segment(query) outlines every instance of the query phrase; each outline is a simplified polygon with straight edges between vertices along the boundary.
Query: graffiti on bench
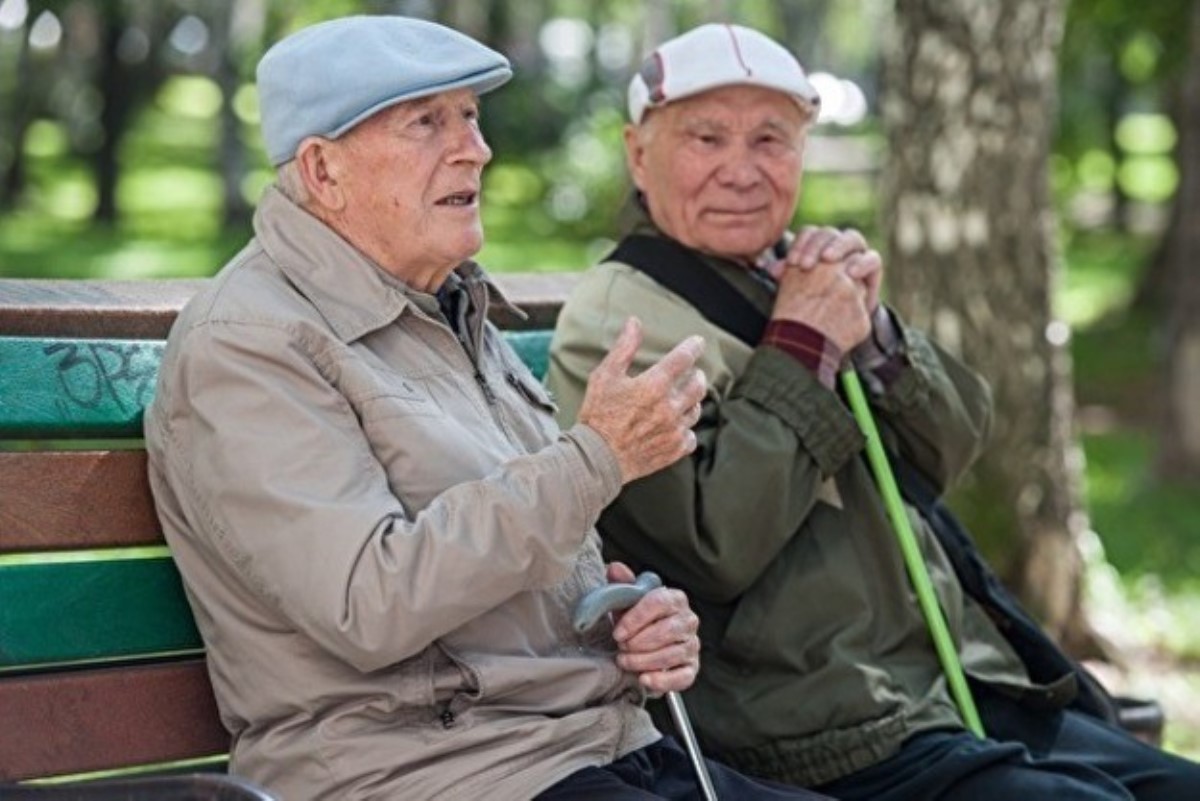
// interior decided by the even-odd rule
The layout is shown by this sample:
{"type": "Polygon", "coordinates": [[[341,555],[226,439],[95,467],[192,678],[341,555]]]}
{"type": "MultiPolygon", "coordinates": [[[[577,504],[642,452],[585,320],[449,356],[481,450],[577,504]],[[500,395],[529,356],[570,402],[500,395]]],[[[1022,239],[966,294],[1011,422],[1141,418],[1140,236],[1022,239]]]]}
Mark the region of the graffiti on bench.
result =
{"type": "Polygon", "coordinates": [[[59,341],[44,345],[43,352],[54,361],[58,384],[61,388],[60,404],[72,404],[92,411],[111,401],[123,413],[135,413],[143,408],[152,395],[163,348],[162,342],[59,341]]]}

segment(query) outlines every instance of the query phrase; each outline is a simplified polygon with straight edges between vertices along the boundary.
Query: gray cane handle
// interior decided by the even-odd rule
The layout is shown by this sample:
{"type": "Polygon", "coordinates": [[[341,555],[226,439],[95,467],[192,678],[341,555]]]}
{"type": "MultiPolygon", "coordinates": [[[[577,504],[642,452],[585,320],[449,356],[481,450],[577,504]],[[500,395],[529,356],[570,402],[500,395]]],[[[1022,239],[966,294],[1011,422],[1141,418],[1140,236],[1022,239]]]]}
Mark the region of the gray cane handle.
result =
{"type": "Polygon", "coordinates": [[[576,606],[573,617],[573,626],[578,633],[586,632],[609,613],[628,609],[634,605],[649,592],[663,585],[657,574],[648,571],[640,574],[632,584],[612,583],[600,586],[586,594],[576,606]]]}

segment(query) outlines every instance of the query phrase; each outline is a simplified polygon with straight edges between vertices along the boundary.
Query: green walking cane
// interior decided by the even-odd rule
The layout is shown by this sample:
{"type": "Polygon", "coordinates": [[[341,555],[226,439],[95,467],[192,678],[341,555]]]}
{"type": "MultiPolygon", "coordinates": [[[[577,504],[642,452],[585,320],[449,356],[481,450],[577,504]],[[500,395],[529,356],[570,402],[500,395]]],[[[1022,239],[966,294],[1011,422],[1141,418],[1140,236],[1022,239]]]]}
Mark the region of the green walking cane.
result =
{"type": "Polygon", "coordinates": [[[984,730],[964,675],[955,644],[952,640],[925,564],[902,502],[901,496],[858,376],[852,369],[842,373],[842,384],[857,422],[865,437],[869,461],[897,537],[906,566],[952,695],[969,730],[979,737],[985,737],[984,730]]]}

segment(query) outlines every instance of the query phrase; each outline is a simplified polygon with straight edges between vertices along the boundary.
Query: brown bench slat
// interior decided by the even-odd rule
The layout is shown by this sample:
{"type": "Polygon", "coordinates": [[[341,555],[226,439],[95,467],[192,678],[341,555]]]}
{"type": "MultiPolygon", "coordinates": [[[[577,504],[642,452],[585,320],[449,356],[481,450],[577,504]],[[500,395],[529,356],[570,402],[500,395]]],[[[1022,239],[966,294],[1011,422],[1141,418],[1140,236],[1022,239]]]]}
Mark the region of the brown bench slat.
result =
{"type": "Polygon", "coordinates": [[[0,453],[0,487],[4,487],[4,501],[0,506],[0,552],[44,551],[162,544],[162,539],[147,481],[145,451],[34,452],[0,453]]]}
{"type": "Polygon", "coordinates": [[[222,754],[229,749],[229,736],[220,724],[203,660],[191,660],[174,664],[88,670],[64,674],[0,679],[0,780],[16,780],[93,771],[139,764],[148,764],[222,754]]]}
{"type": "MultiPolygon", "coordinates": [[[[0,336],[49,336],[67,338],[164,339],[179,310],[204,284],[203,279],[165,279],[138,281],[24,279],[0,280],[0,336]]],[[[562,298],[567,295],[577,279],[574,273],[495,274],[495,281],[508,298],[530,316],[525,322],[497,306],[492,319],[502,328],[513,330],[553,327],[562,298]]]]}
{"type": "Polygon", "coordinates": [[[205,283],[201,280],[169,280],[135,281],[25,279],[0,281],[0,334],[36,336],[138,338],[160,339],[164,337],[179,310],[205,283]]]}

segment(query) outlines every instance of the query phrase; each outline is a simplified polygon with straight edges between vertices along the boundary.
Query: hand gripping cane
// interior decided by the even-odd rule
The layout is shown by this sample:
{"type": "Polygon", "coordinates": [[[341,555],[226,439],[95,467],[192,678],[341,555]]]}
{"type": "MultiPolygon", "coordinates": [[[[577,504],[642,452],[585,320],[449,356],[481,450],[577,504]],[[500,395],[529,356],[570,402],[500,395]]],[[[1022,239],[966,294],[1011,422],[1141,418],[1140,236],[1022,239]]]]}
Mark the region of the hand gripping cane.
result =
{"type": "MultiPolygon", "coordinates": [[[[652,572],[642,572],[633,584],[612,583],[598,587],[583,597],[576,607],[573,619],[575,631],[582,633],[593,627],[598,621],[612,612],[621,611],[633,606],[648,592],[663,585],[659,576],[652,572]]],[[[667,691],[665,698],[676,729],[683,740],[705,801],[717,801],[716,794],[682,699],[678,692],[667,691]]]]}
{"type": "Polygon", "coordinates": [[[980,738],[984,737],[984,730],[964,675],[955,645],[950,635],[930,578],[902,502],[898,488],[857,374],[850,370],[842,373],[842,383],[854,415],[866,439],[868,459],[894,529],[914,589],[952,695],[968,729],[980,738]]]}

